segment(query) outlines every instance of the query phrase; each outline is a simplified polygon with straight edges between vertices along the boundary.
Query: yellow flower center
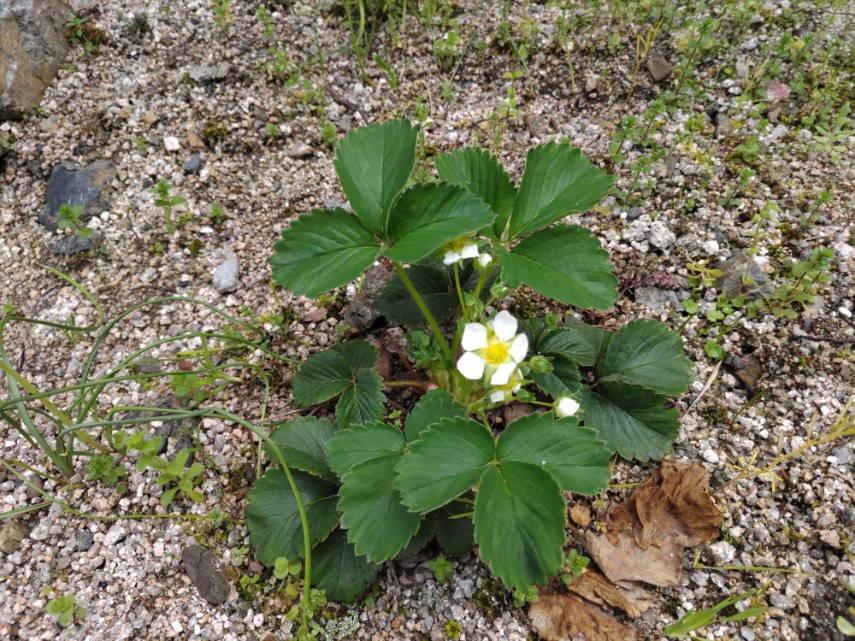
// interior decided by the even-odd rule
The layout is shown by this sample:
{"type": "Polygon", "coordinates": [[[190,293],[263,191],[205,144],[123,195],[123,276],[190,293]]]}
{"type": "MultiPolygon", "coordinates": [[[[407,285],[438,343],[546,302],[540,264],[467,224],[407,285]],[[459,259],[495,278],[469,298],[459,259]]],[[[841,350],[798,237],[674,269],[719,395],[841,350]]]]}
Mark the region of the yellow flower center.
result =
{"type": "Polygon", "coordinates": [[[487,364],[497,366],[508,361],[509,347],[507,343],[500,341],[496,341],[489,344],[483,351],[482,355],[487,364]]]}

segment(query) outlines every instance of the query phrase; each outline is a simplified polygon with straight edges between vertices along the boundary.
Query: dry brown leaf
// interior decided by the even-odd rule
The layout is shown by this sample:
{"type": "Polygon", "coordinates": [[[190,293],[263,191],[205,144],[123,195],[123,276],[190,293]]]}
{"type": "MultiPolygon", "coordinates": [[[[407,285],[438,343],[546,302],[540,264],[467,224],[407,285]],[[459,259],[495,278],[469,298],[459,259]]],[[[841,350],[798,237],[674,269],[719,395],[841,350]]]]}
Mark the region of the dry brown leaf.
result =
{"type": "Polygon", "coordinates": [[[592,519],[590,508],[585,503],[577,502],[570,507],[569,512],[570,519],[576,524],[581,527],[586,527],[591,523],[592,519]]]}
{"type": "Polygon", "coordinates": [[[205,149],[206,145],[202,139],[196,132],[192,126],[188,126],[187,131],[187,138],[189,147],[195,149],[205,149]]]}
{"type": "Polygon", "coordinates": [[[391,380],[392,376],[392,366],[391,355],[386,347],[385,343],[381,339],[377,338],[372,342],[377,351],[378,356],[375,368],[376,373],[385,381],[391,380]]]}
{"type": "Polygon", "coordinates": [[[614,619],[599,607],[573,594],[543,595],[538,601],[530,606],[528,615],[532,625],[538,635],[547,641],[629,641],[637,638],[637,632],[614,619]]]}
{"type": "Polygon", "coordinates": [[[656,600],[654,595],[635,585],[629,588],[621,587],[611,582],[605,577],[597,572],[585,571],[580,577],[574,578],[567,588],[571,592],[601,606],[611,606],[622,610],[635,619],[656,605],[656,600]]]}
{"type": "Polygon", "coordinates": [[[612,543],[606,535],[586,532],[583,538],[583,543],[588,553],[608,579],[614,582],[643,582],[662,587],[670,587],[678,585],[682,574],[683,556],[683,548],[678,542],[676,537],[670,536],[660,542],[660,547],[652,546],[643,548],[638,545],[630,532],[622,531],[615,534],[616,544],[612,543]]]}
{"type": "Polygon", "coordinates": [[[691,547],[717,537],[722,517],[709,495],[709,475],[704,466],[698,463],[680,464],[666,459],[645,483],[638,487],[624,504],[610,509],[607,518],[609,539],[617,545],[616,533],[626,530],[631,530],[639,546],[660,545],[667,539],[675,537],[682,547],[691,547]]]}

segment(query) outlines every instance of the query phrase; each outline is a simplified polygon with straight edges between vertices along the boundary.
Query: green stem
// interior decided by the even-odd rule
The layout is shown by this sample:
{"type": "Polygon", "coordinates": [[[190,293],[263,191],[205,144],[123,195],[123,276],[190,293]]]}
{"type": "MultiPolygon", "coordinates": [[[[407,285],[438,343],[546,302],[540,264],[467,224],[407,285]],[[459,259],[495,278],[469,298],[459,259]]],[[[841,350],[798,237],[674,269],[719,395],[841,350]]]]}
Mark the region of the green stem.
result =
{"type": "Polygon", "coordinates": [[[462,312],[464,319],[468,319],[468,311],[465,302],[460,281],[459,272],[459,266],[456,261],[453,266],[453,270],[456,290],[459,302],[462,312]]]}
{"type": "Polygon", "coordinates": [[[427,321],[438,341],[442,349],[445,356],[451,364],[455,359],[450,346],[443,335],[439,326],[436,320],[428,308],[424,301],[400,263],[393,261],[392,263],[395,270],[427,321]]]}

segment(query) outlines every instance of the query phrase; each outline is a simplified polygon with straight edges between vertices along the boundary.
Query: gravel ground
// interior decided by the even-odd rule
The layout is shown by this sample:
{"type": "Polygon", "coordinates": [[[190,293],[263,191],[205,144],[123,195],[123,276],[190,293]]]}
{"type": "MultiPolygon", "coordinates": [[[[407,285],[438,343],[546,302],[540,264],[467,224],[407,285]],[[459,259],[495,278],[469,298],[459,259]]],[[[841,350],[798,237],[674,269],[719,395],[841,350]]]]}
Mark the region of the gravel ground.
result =
{"type": "MultiPolygon", "coordinates": [[[[371,55],[358,65],[340,12],[312,3],[268,4],[277,27],[271,41],[263,37],[253,3],[233,3],[234,20],[219,28],[207,0],[165,4],[111,0],[78,9],[108,36],[98,56],[86,56],[77,45],[33,118],[13,125],[18,149],[5,158],[0,192],[0,303],[12,304],[31,317],[83,326],[97,323],[96,311],[77,290],[43,268],[47,264],[72,276],[97,298],[110,316],[155,296],[188,295],[263,323],[277,352],[297,360],[336,340],[343,296],[316,303],[270,287],[267,259],[279,230],[297,214],[343,200],[320,125],[331,124],[339,135],[350,128],[404,114],[423,122],[429,150],[442,152],[472,144],[491,145],[517,180],[529,146],[564,136],[618,176],[618,188],[630,189],[635,164],[650,150],[624,143],[625,162],[609,167],[610,145],[623,117],[642,114],[675,78],[655,84],[645,66],[635,75],[635,31],[605,48],[615,14],[577,32],[572,82],[564,53],[555,44],[560,7],[522,2],[509,14],[512,33],[530,43],[524,69],[500,34],[498,8],[468,1],[448,2],[452,14],[438,17],[465,41],[448,66],[433,54],[440,29],[427,29],[412,16],[400,32],[380,31],[371,55]],[[90,223],[104,238],[95,251],[68,257],[53,253],[58,237],[35,222],[46,203],[46,179],[59,161],[83,165],[102,158],[117,165],[109,207],[90,223]],[[185,223],[170,237],[149,188],[166,178],[188,202],[173,213],[185,223]],[[295,84],[268,80],[271,43],[289,53],[295,84]],[[148,29],[134,32],[130,16],[147,11],[148,29]],[[516,115],[499,116],[513,83],[516,115]],[[375,52],[395,68],[393,78],[372,61],[375,52]],[[226,212],[222,222],[206,216],[214,202],[226,212]],[[237,283],[227,273],[237,259],[237,283]]],[[[696,99],[666,115],[649,139],[665,153],[650,168],[651,188],[639,187],[640,203],[624,208],[614,195],[578,221],[594,230],[615,261],[626,295],[596,322],[613,328],[637,317],[657,318],[681,329],[698,372],[694,389],[677,403],[684,419],[674,458],[706,462],[725,520],[720,541],[700,549],[700,565],[768,566],[794,572],[689,570],[681,587],[661,591],[661,607],[633,623],[649,639],[691,608],[710,607],[727,596],[755,588],[773,609],[758,622],[715,625],[707,634],[720,639],[837,639],[834,619],[854,603],[843,584],[855,585],[852,439],[836,441],[786,461],[775,474],[730,482],[740,461],[767,462],[804,444],[809,426],[827,431],[853,394],[855,283],[853,136],[842,138],[842,152],[817,151],[811,130],[780,123],[772,102],[756,117],[756,99],[741,100],[748,76],[762,58],[758,47],[783,31],[844,33],[852,57],[851,2],[840,10],[804,4],[794,25],[789,2],[765,2],[741,8],[752,15],[718,36],[730,40],[729,60],[698,62],[696,99]],[[831,281],[809,309],[794,320],[734,314],[722,328],[726,358],[721,368],[705,354],[701,316],[684,317],[672,306],[689,295],[687,263],[723,261],[752,246],[753,217],[770,199],[779,204],[778,224],[766,226],[757,258],[766,272],[823,246],[836,252],[831,281]],[[731,153],[747,135],[756,135],[762,157],[739,205],[720,204],[737,181],[731,153]],[[833,195],[804,230],[798,223],[823,188],[833,195]]],[[[84,464],[70,482],[44,481],[44,489],[91,518],[81,518],[55,505],[20,517],[26,533],[17,550],[0,556],[0,637],[12,639],[288,639],[290,626],[274,579],[265,572],[253,592],[240,585],[240,576],[255,576],[243,524],[228,530],[201,520],[146,519],[111,522],[100,517],[165,512],[153,473],[130,471],[127,494],[87,479],[84,464]],[[182,549],[197,541],[219,556],[231,583],[225,604],[207,604],[183,570],[182,549]],[[44,613],[49,593],[74,594],[87,615],[63,629],[44,613]]],[[[524,611],[513,607],[473,555],[460,560],[450,584],[438,584],[424,556],[386,566],[370,600],[352,609],[332,604],[320,621],[329,639],[444,639],[448,621],[458,622],[464,639],[533,639],[524,611]]],[[[196,432],[214,462],[238,480],[230,485],[211,465],[202,484],[204,503],[174,503],[183,514],[204,515],[215,509],[241,520],[254,449],[247,431],[223,421],[203,420],[196,432]]],[[[47,327],[17,324],[6,331],[6,348],[22,374],[41,390],[76,383],[92,341],[47,327]]],[[[223,321],[209,309],[184,301],[136,311],[106,340],[94,368],[100,375],[140,346],[163,337],[219,329],[223,321]]],[[[258,421],[265,387],[248,372],[215,398],[216,405],[258,421]]],[[[109,389],[100,399],[101,407],[157,403],[169,390],[130,384],[109,389]]],[[[41,500],[15,477],[0,471],[0,510],[19,508],[41,500]]],[[[286,372],[278,371],[266,416],[279,420],[293,414],[286,372]]],[[[1,456],[43,468],[43,457],[7,430],[1,456]]],[[[658,35],[656,54],[676,64],[682,31],[658,35]]],[[[644,481],[653,466],[618,462],[614,482],[644,481]]],[[[151,357],[169,357],[199,344],[188,339],[151,351],[151,357]]],[[[271,368],[270,360],[255,352],[250,362],[271,368]]],[[[851,92],[851,65],[838,86],[851,92]]],[[[702,313],[715,306],[713,295],[700,300],[702,313]]]]}

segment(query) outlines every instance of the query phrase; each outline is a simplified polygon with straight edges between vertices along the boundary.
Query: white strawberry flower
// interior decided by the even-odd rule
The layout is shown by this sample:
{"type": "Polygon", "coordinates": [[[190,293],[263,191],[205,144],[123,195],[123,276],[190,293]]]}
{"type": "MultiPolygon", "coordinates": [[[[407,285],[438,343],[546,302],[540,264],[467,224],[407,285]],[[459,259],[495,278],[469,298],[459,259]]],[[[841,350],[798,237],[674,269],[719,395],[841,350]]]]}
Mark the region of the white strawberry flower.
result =
{"type": "Polygon", "coordinates": [[[477,323],[466,323],[460,344],[465,352],[457,362],[457,368],[463,376],[470,380],[478,380],[482,378],[492,386],[504,386],[508,384],[528,352],[528,338],[524,333],[516,334],[518,322],[508,311],[500,311],[493,319],[485,324],[477,323]]]}
{"type": "Polygon", "coordinates": [[[470,239],[464,238],[453,242],[446,246],[446,250],[443,259],[443,263],[447,265],[453,264],[461,260],[469,258],[478,258],[479,252],[477,243],[470,239]]]}
{"type": "Polygon", "coordinates": [[[558,417],[565,417],[574,416],[580,408],[580,404],[574,399],[568,396],[564,396],[556,400],[554,406],[555,412],[558,417]]]}
{"type": "Polygon", "coordinates": [[[492,261],[492,256],[488,253],[480,253],[477,258],[479,265],[483,268],[488,266],[492,261]]]}

